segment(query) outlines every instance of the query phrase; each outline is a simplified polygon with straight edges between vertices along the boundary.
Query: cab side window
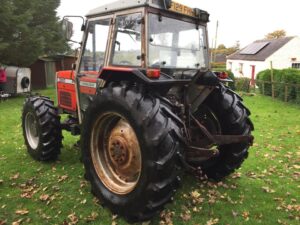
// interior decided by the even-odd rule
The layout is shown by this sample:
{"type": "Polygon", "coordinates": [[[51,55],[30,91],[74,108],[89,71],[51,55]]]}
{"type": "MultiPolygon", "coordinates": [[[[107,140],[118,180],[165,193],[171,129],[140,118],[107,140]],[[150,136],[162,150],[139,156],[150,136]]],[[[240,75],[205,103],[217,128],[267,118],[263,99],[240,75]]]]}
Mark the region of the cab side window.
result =
{"type": "Polygon", "coordinates": [[[124,66],[141,66],[141,47],[142,49],[141,40],[141,17],[142,17],[141,13],[132,14],[123,16],[118,16],[116,19],[116,23],[115,34],[113,42],[113,46],[111,60],[111,64],[115,65],[124,66]]]}
{"type": "Polygon", "coordinates": [[[106,19],[104,20],[99,20],[90,22],[88,26],[88,35],[86,43],[82,57],[82,59],[80,67],[80,73],[84,74],[87,73],[99,72],[100,69],[104,64],[106,50],[108,38],[109,33],[110,19],[106,19]]]}

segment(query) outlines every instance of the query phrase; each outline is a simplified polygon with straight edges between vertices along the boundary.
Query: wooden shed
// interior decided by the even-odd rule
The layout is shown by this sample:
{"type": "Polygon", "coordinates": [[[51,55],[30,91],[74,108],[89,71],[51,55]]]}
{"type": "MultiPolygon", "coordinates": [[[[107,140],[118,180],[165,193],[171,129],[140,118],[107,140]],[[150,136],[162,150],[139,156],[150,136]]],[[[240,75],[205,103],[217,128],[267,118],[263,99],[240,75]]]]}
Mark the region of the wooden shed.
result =
{"type": "Polygon", "coordinates": [[[56,55],[54,56],[40,57],[34,64],[30,66],[31,72],[32,85],[32,89],[36,90],[39,89],[44,89],[48,87],[54,87],[55,85],[55,79],[56,73],[57,71],[66,70],[71,70],[72,68],[72,64],[76,62],[76,57],[72,56],[60,55],[56,55]]]}

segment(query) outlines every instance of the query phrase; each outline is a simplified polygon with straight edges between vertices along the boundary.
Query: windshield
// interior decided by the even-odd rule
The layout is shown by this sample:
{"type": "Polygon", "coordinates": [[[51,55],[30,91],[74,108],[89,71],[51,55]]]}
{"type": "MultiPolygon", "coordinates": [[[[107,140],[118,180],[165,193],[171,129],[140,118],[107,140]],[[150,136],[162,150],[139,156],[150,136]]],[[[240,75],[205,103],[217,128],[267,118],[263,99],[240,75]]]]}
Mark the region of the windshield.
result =
{"type": "Polygon", "coordinates": [[[198,26],[198,30],[196,24],[186,22],[175,19],[164,17],[154,14],[149,14],[149,55],[148,62],[150,67],[169,68],[197,69],[206,68],[208,67],[208,54],[207,49],[205,28],[202,26],[198,26]]]}

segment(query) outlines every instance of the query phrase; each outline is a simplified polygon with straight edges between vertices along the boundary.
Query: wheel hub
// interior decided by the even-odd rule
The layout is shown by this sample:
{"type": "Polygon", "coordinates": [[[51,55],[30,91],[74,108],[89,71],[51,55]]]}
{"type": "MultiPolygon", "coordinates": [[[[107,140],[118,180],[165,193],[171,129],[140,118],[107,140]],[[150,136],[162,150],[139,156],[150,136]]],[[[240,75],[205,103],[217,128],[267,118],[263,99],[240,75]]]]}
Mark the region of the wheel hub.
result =
{"type": "Polygon", "coordinates": [[[38,132],[37,123],[35,116],[34,117],[33,113],[29,112],[25,117],[25,130],[26,136],[28,143],[32,149],[37,149],[39,142],[39,136],[38,132]]]}
{"type": "Polygon", "coordinates": [[[111,142],[111,146],[109,147],[110,151],[109,154],[111,159],[114,164],[120,166],[125,165],[129,158],[129,154],[126,142],[127,141],[123,139],[125,138],[119,137],[113,137],[111,142]]]}
{"type": "Polygon", "coordinates": [[[142,157],[138,140],[134,130],[129,123],[129,122],[119,115],[114,113],[108,113],[99,117],[94,125],[92,132],[91,148],[92,160],[98,176],[105,186],[111,191],[117,194],[121,194],[121,195],[130,193],[136,186],[141,176],[142,164],[142,157]]]}
{"type": "Polygon", "coordinates": [[[37,132],[36,121],[33,121],[35,122],[31,124],[31,129],[30,127],[32,135],[35,137],[39,136],[38,135],[37,132]]]}

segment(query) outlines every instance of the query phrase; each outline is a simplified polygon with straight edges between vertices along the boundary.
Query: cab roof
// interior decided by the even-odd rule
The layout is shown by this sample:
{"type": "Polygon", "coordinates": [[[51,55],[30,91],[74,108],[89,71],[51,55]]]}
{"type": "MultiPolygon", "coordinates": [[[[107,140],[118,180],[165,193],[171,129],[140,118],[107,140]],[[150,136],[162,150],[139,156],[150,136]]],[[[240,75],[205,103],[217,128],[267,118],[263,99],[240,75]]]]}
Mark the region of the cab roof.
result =
{"type": "Polygon", "coordinates": [[[150,6],[155,8],[164,9],[165,9],[164,0],[120,0],[112,3],[103,5],[94,9],[90,10],[86,16],[89,17],[95,16],[97,15],[104,14],[108,13],[122,10],[135,8],[139,7],[150,6]]]}

